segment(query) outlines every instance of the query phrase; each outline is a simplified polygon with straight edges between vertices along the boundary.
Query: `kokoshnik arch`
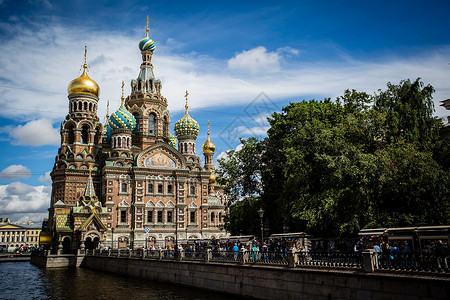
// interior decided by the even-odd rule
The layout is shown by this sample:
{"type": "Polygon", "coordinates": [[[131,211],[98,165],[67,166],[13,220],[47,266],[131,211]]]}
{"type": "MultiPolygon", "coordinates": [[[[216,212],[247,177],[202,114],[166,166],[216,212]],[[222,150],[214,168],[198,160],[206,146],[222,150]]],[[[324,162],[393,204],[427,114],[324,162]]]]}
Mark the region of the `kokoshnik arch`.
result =
{"type": "Polygon", "coordinates": [[[213,162],[215,147],[210,139],[208,121],[208,136],[202,147],[205,160],[203,167],[196,153],[196,140],[200,129],[199,125],[188,113],[188,92],[186,91],[185,115],[175,123],[174,130],[176,137],[169,132],[170,118],[167,99],[161,95],[162,83],[155,76],[151,59],[156,46],[148,34],[148,17],[146,35],[138,44],[143,58],[138,77],[131,81],[131,94],[125,98],[122,85],[121,106],[109,116],[109,107],[105,125],[100,124],[97,113],[100,91],[98,84],[87,75],[86,51],[82,75],[71,82],[68,87],[69,113],[61,124],[61,143],[51,175],[52,181],[52,192],[49,213],[48,232],[43,235],[41,241],[62,252],[69,252],[75,249],[92,248],[112,245],[142,247],[145,241],[149,246],[160,240],[166,246],[173,244],[178,239],[200,239],[221,238],[227,235],[223,228],[223,222],[227,200],[222,187],[216,184],[213,162]]]}

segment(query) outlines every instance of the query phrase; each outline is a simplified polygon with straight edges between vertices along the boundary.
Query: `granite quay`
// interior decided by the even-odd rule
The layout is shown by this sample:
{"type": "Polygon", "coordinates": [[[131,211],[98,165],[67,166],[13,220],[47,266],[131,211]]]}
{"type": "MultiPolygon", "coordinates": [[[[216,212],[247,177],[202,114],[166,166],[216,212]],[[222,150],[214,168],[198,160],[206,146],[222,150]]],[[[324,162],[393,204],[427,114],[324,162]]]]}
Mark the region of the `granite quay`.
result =
{"type": "Polygon", "coordinates": [[[146,250],[110,250],[90,250],[83,253],[52,255],[45,251],[33,253],[32,263],[48,268],[73,266],[81,267],[163,282],[168,282],[218,291],[240,296],[261,299],[379,299],[383,298],[396,299],[448,299],[450,295],[450,274],[428,264],[421,264],[422,260],[417,260],[405,267],[399,264],[392,264],[388,267],[379,264],[376,252],[366,251],[359,253],[337,253],[328,255],[315,253],[287,252],[273,252],[261,253],[240,249],[237,253],[233,251],[215,251],[208,249],[204,251],[146,250]]]}

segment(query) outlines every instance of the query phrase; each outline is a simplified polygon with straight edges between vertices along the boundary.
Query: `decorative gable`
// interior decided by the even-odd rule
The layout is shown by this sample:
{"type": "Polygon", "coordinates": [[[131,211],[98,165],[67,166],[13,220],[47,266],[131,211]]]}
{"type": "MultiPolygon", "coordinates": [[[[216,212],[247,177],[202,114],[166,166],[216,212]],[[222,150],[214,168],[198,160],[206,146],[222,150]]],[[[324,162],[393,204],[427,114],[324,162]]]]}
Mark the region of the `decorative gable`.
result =
{"type": "Polygon", "coordinates": [[[130,205],[124,198],[118,205],[120,207],[128,207],[126,208],[130,207],[130,205]]]}
{"type": "Polygon", "coordinates": [[[140,167],[152,168],[161,169],[186,169],[186,160],[179,152],[169,145],[165,143],[158,143],[153,146],[149,147],[140,153],[137,157],[137,166],[140,167]]]}

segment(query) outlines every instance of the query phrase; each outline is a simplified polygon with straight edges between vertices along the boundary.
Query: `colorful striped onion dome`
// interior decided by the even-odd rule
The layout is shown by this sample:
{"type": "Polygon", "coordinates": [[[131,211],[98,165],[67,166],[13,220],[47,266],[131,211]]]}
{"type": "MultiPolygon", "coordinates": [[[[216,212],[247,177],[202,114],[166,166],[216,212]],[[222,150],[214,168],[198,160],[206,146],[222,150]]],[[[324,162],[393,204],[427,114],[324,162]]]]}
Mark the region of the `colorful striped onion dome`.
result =
{"type": "Polygon", "coordinates": [[[155,43],[152,39],[147,36],[148,37],[146,37],[140,41],[139,45],[139,49],[142,51],[154,51],[156,47],[155,43]]]}
{"type": "Polygon", "coordinates": [[[169,145],[173,147],[174,148],[178,147],[177,146],[177,138],[173,135],[170,133],[169,134],[169,145]]]}
{"type": "Polygon", "coordinates": [[[132,130],[134,129],[136,125],[136,121],[134,117],[125,107],[122,101],[122,104],[117,111],[113,113],[109,119],[109,125],[113,130],[116,129],[125,129],[132,130]]]}
{"type": "Polygon", "coordinates": [[[197,137],[199,133],[199,125],[197,121],[190,117],[186,107],[186,111],[183,117],[175,123],[174,130],[175,134],[178,136],[183,136],[188,135],[197,137]]]}

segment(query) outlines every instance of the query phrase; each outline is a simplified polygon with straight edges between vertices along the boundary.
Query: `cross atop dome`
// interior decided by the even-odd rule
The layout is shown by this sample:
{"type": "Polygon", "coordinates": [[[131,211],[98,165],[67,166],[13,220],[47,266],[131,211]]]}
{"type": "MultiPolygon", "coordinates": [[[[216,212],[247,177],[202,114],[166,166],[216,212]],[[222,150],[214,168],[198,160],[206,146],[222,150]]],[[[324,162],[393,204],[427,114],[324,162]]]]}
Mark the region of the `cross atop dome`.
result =
{"type": "Polygon", "coordinates": [[[149,36],[149,25],[148,27],[149,21],[149,16],[147,16],[146,27],[146,34],[145,38],[140,41],[139,45],[139,49],[142,51],[149,51],[153,52],[155,50],[156,46],[154,42],[149,36]]]}
{"type": "Polygon", "coordinates": [[[146,36],[148,39],[149,28],[148,24],[149,26],[149,17],[147,14],[146,25],[146,36]]]}
{"type": "Polygon", "coordinates": [[[186,89],[185,97],[186,101],[185,107],[186,111],[185,111],[187,114],[188,110],[188,97],[189,93],[186,89]]]}
{"type": "Polygon", "coordinates": [[[121,101],[121,105],[124,105],[124,98],[125,100],[124,93],[124,81],[122,81],[122,87],[121,85],[122,92],[121,101]]]}

